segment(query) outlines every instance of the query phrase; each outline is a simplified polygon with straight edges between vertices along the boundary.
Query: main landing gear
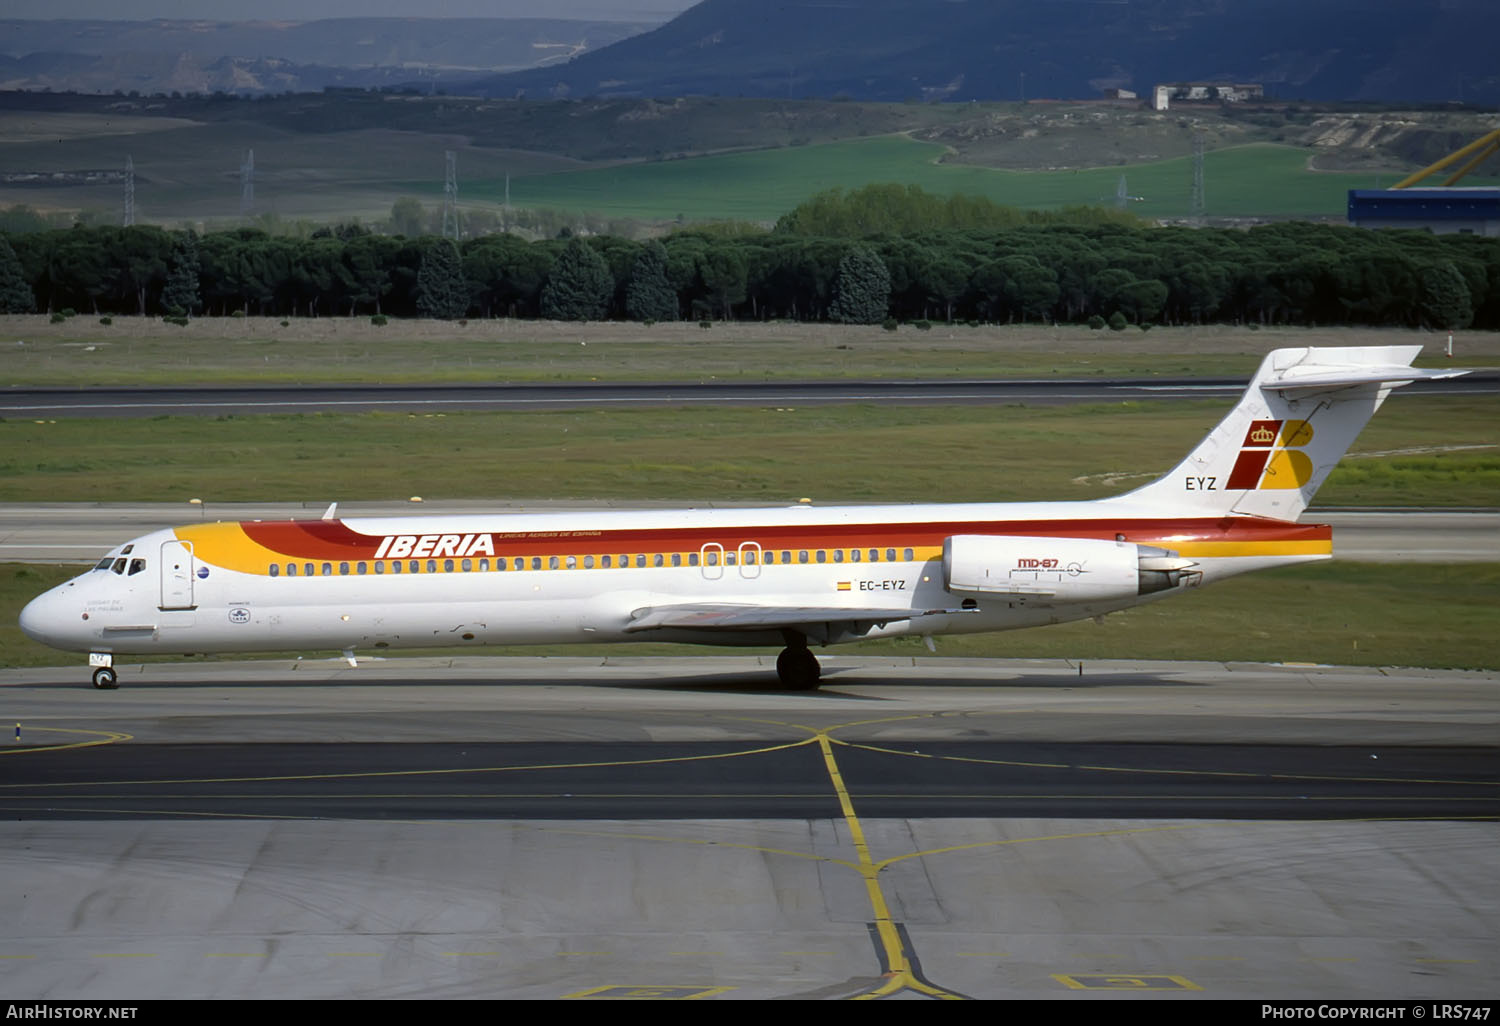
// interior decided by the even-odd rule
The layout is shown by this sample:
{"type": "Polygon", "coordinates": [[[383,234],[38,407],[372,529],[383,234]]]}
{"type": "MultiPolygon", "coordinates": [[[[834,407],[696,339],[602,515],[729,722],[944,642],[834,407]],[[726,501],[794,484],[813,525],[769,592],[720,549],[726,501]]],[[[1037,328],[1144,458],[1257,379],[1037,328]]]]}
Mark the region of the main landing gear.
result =
{"type": "Polygon", "coordinates": [[[807,647],[806,637],[800,633],[786,632],[787,647],[777,657],[777,670],[779,678],[783,685],[792,690],[815,690],[819,686],[821,670],[819,662],[807,647]]]}

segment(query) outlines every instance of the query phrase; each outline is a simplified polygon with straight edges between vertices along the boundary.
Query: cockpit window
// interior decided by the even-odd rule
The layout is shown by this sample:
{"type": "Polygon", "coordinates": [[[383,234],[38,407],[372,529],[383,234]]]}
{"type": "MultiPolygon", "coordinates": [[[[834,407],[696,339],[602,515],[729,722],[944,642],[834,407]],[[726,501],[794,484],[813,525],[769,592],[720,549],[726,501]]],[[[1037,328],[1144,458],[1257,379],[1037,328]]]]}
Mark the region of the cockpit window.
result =
{"type": "Polygon", "coordinates": [[[125,558],[121,557],[114,560],[111,569],[114,574],[123,574],[126,568],[127,562],[125,558]]]}
{"type": "Polygon", "coordinates": [[[113,562],[112,557],[105,556],[94,568],[96,570],[108,570],[113,562]]]}
{"type": "Polygon", "coordinates": [[[135,558],[130,561],[128,575],[132,576],[143,571],[146,566],[146,560],[142,558],[135,558]]]}

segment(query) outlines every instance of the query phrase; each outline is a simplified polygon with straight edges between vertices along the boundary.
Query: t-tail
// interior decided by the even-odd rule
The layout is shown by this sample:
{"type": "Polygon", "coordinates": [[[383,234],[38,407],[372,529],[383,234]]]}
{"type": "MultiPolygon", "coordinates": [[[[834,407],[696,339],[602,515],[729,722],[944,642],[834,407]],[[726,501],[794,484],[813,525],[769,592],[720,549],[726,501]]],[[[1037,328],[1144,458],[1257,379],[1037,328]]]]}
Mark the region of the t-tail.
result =
{"type": "Polygon", "coordinates": [[[1295,522],[1318,489],[1392,389],[1417,381],[1459,376],[1465,371],[1413,369],[1410,365],[1423,347],[1280,348],[1268,354],[1236,406],[1183,461],[1158,481],[1105,502],[1189,515],[1243,515],[1295,522]]]}

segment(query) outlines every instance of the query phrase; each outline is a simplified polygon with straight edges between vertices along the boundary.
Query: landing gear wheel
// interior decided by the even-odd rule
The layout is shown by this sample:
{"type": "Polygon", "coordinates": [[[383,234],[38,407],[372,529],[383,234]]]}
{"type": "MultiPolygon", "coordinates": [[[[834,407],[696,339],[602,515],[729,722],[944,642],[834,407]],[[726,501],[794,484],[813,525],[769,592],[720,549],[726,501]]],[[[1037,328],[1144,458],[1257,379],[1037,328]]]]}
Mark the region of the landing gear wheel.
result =
{"type": "Polygon", "coordinates": [[[94,688],[102,690],[116,689],[118,687],[116,671],[110,667],[100,667],[95,669],[92,675],[92,680],[94,688]]]}
{"type": "Polygon", "coordinates": [[[782,684],[793,690],[815,690],[819,685],[821,668],[815,656],[805,647],[788,647],[781,652],[777,659],[777,671],[782,684]]]}

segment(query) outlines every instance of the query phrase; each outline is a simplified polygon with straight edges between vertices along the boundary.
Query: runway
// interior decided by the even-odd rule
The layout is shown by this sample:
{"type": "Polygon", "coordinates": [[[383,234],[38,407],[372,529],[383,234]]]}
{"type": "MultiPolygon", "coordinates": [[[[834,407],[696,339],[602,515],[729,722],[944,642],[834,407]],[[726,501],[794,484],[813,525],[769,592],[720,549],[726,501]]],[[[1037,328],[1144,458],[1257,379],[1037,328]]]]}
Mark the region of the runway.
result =
{"type": "MultiPolygon", "coordinates": [[[[889,381],[603,383],[459,385],[285,386],[175,388],[10,388],[0,392],[0,417],[29,418],[82,417],[209,416],[312,412],[515,410],[668,406],[761,406],[893,403],[906,405],[1023,403],[1055,404],[1237,397],[1245,388],[1245,378],[1153,378],[1132,380],[923,380],[889,381]]],[[[1403,394],[1494,395],[1500,392],[1500,372],[1476,371],[1456,381],[1415,382],[1403,394]]]]}
{"type": "Polygon", "coordinates": [[[79,667],[0,671],[0,701],[20,732],[0,750],[0,806],[10,821],[0,866],[8,885],[0,964],[13,998],[440,997],[1033,998],[1167,991],[1183,998],[1490,998],[1500,954],[1500,900],[1492,881],[1500,799],[1500,678],[1493,673],[1195,663],[1089,663],[843,657],[831,651],[823,691],[791,694],[768,688],[764,659],[419,658],[346,664],[331,660],[131,665],[118,692],[93,692],[79,667]]]}

